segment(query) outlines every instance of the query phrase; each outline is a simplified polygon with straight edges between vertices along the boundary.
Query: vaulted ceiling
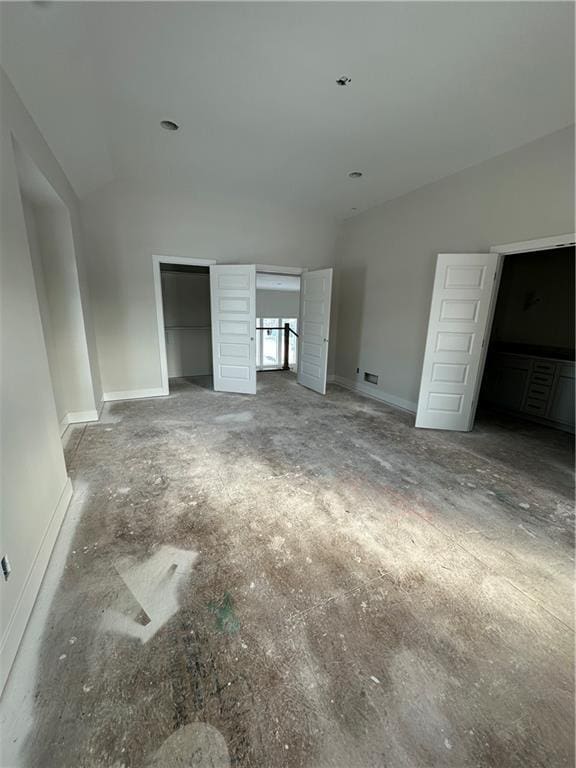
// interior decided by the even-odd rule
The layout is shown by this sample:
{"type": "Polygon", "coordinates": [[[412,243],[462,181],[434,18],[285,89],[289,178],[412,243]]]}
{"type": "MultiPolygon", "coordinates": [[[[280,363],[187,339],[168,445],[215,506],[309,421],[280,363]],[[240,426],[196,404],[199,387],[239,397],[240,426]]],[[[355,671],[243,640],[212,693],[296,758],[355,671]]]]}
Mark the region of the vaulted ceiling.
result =
{"type": "Polygon", "coordinates": [[[568,2],[245,3],[123,2],[47,3],[3,3],[1,9],[1,62],[80,197],[115,178],[134,178],[145,184],[173,183],[204,199],[239,197],[282,205],[304,206],[342,217],[379,203],[559,129],[573,122],[574,7],[568,2]],[[168,118],[181,125],[178,132],[163,131],[159,121],[168,118]],[[341,76],[351,77],[350,85],[336,85],[341,76]],[[362,171],[361,179],[349,179],[350,171],[362,171]]]}

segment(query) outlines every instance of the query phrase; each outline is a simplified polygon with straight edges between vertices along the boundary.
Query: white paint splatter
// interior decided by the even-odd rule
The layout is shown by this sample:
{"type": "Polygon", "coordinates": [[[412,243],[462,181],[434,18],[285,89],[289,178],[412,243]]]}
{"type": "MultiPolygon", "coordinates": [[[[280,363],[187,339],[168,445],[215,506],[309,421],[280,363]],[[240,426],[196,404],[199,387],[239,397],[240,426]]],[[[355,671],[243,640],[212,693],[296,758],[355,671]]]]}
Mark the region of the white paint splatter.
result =
{"type": "Polygon", "coordinates": [[[101,631],[124,634],[139,639],[144,645],[176,613],[180,606],[179,592],[180,580],[191,572],[198,556],[196,551],[183,550],[164,544],[153,555],[142,561],[120,561],[115,564],[115,570],[126,586],[126,591],[121,591],[113,606],[107,609],[103,614],[100,625],[101,631]],[[151,620],[147,625],[142,625],[133,618],[126,602],[133,604],[134,598],[151,620]],[[175,578],[174,565],[178,573],[175,578]]]}
{"type": "Polygon", "coordinates": [[[536,534],[533,533],[527,529],[521,524],[518,524],[518,527],[525,532],[525,533],[533,538],[537,538],[536,534]]]}
{"type": "Polygon", "coordinates": [[[370,458],[371,458],[382,466],[389,471],[393,471],[393,467],[389,462],[384,460],[380,457],[374,454],[369,454],[370,458]]]}
{"type": "Polygon", "coordinates": [[[244,411],[237,413],[229,413],[220,415],[215,418],[215,421],[219,423],[245,423],[250,422],[253,418],[253,412],[249,411],[244,411]]]}

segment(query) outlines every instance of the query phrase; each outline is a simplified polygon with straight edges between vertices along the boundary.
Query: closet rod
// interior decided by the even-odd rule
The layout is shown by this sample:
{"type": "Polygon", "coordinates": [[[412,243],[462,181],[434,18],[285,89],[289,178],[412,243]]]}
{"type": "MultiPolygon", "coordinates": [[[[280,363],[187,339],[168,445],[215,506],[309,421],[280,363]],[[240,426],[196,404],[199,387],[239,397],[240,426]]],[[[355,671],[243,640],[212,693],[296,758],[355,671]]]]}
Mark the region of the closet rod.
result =
{"type": "Polygon", "coordinates": [[[212,326],[208,325],[200,326],[192,325],[166,325],[164,330],[210,330],[212,326]]]}

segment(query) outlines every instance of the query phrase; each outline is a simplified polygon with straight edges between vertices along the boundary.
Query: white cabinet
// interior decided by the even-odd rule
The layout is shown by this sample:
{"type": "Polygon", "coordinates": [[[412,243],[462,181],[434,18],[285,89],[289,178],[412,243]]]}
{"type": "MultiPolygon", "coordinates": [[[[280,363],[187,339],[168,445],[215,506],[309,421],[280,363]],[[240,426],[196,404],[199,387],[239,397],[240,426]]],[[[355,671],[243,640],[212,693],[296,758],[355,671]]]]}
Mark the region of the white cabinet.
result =
{"type": "Polygon", "coordinates": [[[482,393],[482,400],[497,408],[511,412],[515,412],[525,417],[567,430],[574,431],[575,410],[574,406],[575,386],[575,374],[574,363],[555,359],[510,353],[497,353],[488,358],[482,393]]]}
{"type": "Polygon", "coordinates": [[[575,416],[575,372],[573,364],[563,364],[558,366],[557,379],[550,406],[547,416],[550,420],[571,426],[574,430],[575,416]]]}

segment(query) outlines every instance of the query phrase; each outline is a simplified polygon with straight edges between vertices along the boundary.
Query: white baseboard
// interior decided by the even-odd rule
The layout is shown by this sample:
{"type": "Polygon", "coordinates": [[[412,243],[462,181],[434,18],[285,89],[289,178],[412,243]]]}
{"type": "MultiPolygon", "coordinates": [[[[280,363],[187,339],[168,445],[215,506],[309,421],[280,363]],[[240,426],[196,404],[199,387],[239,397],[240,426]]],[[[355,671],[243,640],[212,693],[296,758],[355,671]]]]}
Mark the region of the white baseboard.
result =
{"type": "Polygon", "coordinates": [[[357,382],[334,374],[333,383],[367,397],[377,400],[386,404],[411,413],[416,413],[417,407],[417,403],[384,392],[373,385],[357,382]]]}
{"type": "Polygon", "coordinates": [[[23,636],[50,559],[51,554],[71,499],[73,491],[71,481],[67,478],[58,502],[53,512],[14,609],[7,625],[0,644],[0,691],[3,689],[23,636]]]}
{"type": "Polygon", "coordinates": [[[87,411],[71,412],[67,413],[61,421],[60,424],[60,435],[62,436],[70,424],[90,422],[98,421],[99,415],[98,411],[96,409],[86,410],[87,411]]]}
{"type": "Polygon", "coordinates": [[[327,376],[327,383],[336,383],[336,377],[334,373],[328,373],[327,376]]]}
{"type": "Polygon", "coordinates": [[[112,401],[140,399],[167,396],[169,391],[161,387],[157,388],[108,392],[103,393],[102,399],[107,402],[112,401]]]}

